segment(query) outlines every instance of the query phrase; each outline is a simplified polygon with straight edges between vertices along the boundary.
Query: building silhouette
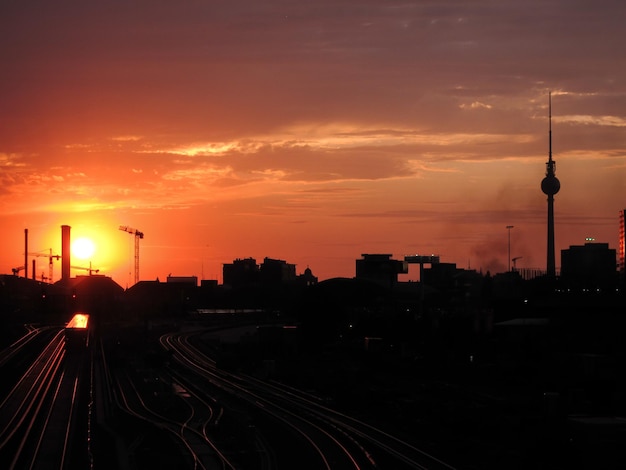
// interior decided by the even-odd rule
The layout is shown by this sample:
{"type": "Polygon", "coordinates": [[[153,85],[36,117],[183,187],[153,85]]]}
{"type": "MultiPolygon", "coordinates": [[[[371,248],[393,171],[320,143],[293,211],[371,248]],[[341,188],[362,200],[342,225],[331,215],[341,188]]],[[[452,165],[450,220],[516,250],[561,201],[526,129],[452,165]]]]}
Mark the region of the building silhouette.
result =
{"type": "Polygon", "coordinates": [[[571,246],[567,249],[561,250],[561,271],[560,278],[563,285],[575,291],[592,291],[597,292],[614,290],[617,285],[616,256],[616,249],[610,249],[608,243],[586,243],[581,246],[571,246]]]}
{"type": "Polygon", "coordinates": [[[225,263],[223,266],[223,285],[233,288],[237,288],[246,286],[261,285],[267,286],[272,285],[292,284],[299,283],[305,285],[317,284],[317,277],[314,276],[309,267],[305,270],[304,274],[296,275],[296,265],[282,260],[265,257],[262,264],[258,265],[255,258],[236,259],[231,263],[225,263]]]}
{"type": "Polygon", "coordinates": [[[297,279],[300,284],[306,286],[310,286],[314,285],[318,283],[318,277],[314,276],[311,269],[307,267],[304,272],[303,274],[297,276],[297,279]]]}
{"type": "Polygon", "coordinates": [[[190,286],[195,287],[198,285],[198,280],[197,276],[172,276],[171,274],[167,276],[166,281],[168,283],[172,283],[185,284],[190,286]]]}
{"type": "Polygon", "coordinates": [[[225,263],[223,266],[223,284],[230,287],[238,287],[251,284],[258,282],[259,272],[259,267],[257,264],[256,259],[250,258],[241,259],[237,258],[231,263],[225,263]]]}
{"type": "Polygon", "coordinates": [[[626,209],[619,210],[619,266],[620,284],[623,289],[626,285],[626,209]]]}
{"type": "Polygon", "coordinates": [[[289,283],[296,280],[296,268],[295,264],[290,264],[283,260],[273,259],[266,257],[260,267],[259,272],[260,280],[262,284],[272,284],[289,283]]]}
{"type": "Polygon", "coordinates": [[[404,261],[391,259],[392,254],[362,254],[362,259],[356,259],[356,278],[360,280],[367,280],[376,282],[389,287],[398,282],[398,274],[408,273],[408,264],[404,261]]]}

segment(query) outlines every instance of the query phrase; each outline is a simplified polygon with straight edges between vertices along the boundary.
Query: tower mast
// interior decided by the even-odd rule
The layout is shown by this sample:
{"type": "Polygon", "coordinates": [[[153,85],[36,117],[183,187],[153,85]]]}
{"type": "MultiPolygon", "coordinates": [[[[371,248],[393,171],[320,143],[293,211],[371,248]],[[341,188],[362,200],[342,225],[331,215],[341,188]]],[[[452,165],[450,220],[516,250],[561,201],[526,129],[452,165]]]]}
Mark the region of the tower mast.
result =
{"type": "Polygon", "coordinates": [[[560,189],[560,181],[555,177],[556,163],[552,158],[552,137],[551,114],[551,91],[549,94],[549,158],[546,164],[546,174],[541,183],[541,189],[547,196],[548,207],[547,220],[547,264],[546,272],[548,277],[552,279],[556,278],[555,252],[554,229],[554,196],[560,189]]]}

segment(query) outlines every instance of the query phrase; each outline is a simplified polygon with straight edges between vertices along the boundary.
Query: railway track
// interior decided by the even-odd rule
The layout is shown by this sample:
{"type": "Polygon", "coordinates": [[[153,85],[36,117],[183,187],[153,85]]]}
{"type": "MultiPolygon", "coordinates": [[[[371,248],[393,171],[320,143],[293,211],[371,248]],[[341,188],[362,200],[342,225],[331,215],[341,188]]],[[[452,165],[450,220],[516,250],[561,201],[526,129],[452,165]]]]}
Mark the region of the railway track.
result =
{"type": "Polygon", "coordinates": [[[279,427],[283,428],[283,439],[266,446],[272,455],[280,458],[264,460],[265,468],[288,468],[296,464],[301,468],[352,469],[371,469],[384,468],[434,470],[454,470],[451,466],[413,445],[397,438],[385,431],[332,409],[311,395],[282,384],[263,381],[244,374],[235,374],[218,369],[214,360],[195,348],[187,335],[169,334],[161,337],[161,346],[173,352],[173,358],[178,367],[190,371],[192,375],[181,373],[180,380],[189,387],[201,380],[203,391],[211,388],[220,394],[220,400],[227,402],[235,400],[262,424],[273,432],[279,427]],[[297,439],[291,439],[291,448],[285,445],[284,429],[297,439]],[[296,455],[295,460],[289,460],[288,454],[296,455]]]}
{"type": "Polygon", "coordinates": [[[384,468],[430,470],[455,470],[445,462],[385,430],[335,410],[325,401],[314,395],[275,381],[261,380],[246,374],[220,369],[213,358],[194,344],[194,334],[202,334],[202,329],[195,332],[164,334],[159,341],[168,354],[136,355],[109,368],[104,346],[100,345],[100,366],[98,390],[111,401],[113,411],[101,412],[99,416],[110,416],[111,431],[119,442],[121,459],[128,468],[148,468],[152,465],[199,469],[255,469],[267,470],[287,468],[341,470],[346,469],[363,470],[384,468]]]}
{"type": "Polygon", "coordinates": [[[206,427],[213,417],[213,411],[207,403],[198,397],[189,395],[184,399],[174,397],[170,398],[177,402],[175,411],[157,409],[154,404],[149,402],[139,389],[143,386],[128,374],[117,374],[114,378],[114,399],[118,407],[130,415],[169,435],[179,446],[189,463],[189,468],[200,469],[217,469],[232,470],[236,468],[212,441],[206,432],[206,427]]]}
{"type": "MultiPolygon", "coordinates": [[[[0,468],[17,469],[75,468],[75,464],[81,460],[77,455],[84,455],[83,438],[86,442],[86,431],[82,440],[77,431],[83,429],[78,422],[81,412],[81,394],[88,386],[81,377],[80,371],[84,361],[84,356],[67,356],[65,349],[63,331],[57,331],[47,345],[21,376],[0,404],[0,468]]],[[[27,347],[28,341],[23,341],[21,348],[27,347]]]]}
{"type": "Polygon", "coordinates": [[[2,381],[0,381],[0,403],[4,400],[13,387],[33,363],[37,357],[47,346],[55,335],[59,332],[60,327],[48,326],[43,326],[39,327],[29,324],[25,324],[26,333],[20,338],[0,352],[0,371],[2,371],[2,381]]]}
{"type": "Polygon", "coordinates": [[[0,367],[4,367],[10,361],[19,354],[23,352],[27,349],[27,345],[40,335],[44,331],[52,329],[52,327],[36,327],[31,324],[26,324],[25,327],[27,331],[25,334],[5,349],[0,352],[0,367]]]}

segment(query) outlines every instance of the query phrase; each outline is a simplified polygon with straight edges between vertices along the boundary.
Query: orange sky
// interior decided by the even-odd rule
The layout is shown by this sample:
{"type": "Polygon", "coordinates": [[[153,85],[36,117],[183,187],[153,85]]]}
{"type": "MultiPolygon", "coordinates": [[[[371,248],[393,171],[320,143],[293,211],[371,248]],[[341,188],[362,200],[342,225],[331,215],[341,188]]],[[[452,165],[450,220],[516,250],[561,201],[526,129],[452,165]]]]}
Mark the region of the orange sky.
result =
{"type": "MultiPolygon", "coordinates": [[[[116,1],[103,2],[63,1],[3,2],[0,6],[0,229],[0,274],[23,264],[24,229],[29,228],[29,251],[61,253],[61,224],[72,225],[72,237],[88,236],[97,246],[90,263],[125,287],[133,282],[133,240],[119,225],[141,229],[140,279],[164,279],[169,274],[221,280],[222,265],[236,258],[277,258],[295,264],[299,274],[308,266],[321,279],[355,276],[355,261],[363,253],[392,253],[397,260],[411,253],[438,253],[442,261],[499,273],[507,268],[507,225],[511,225],[511,256],[521,257],[516,266],[546,269],[546,198],[540,189],[548,154],[548,90],[553,90],[553,153],[562,190],[555,196],[557,267],[562,249],[592,237],[617,249],[618,210],[626,208],[626,62],[624,58],[626,4],[620,0],[605,1],[600,9],[591,1],[323,1],[116,1]]],[[[37,275],[48,274],[47,258],[38,257],[37,275]]],[[[414,266],[406,279],[418,277],[414,266]]]]}

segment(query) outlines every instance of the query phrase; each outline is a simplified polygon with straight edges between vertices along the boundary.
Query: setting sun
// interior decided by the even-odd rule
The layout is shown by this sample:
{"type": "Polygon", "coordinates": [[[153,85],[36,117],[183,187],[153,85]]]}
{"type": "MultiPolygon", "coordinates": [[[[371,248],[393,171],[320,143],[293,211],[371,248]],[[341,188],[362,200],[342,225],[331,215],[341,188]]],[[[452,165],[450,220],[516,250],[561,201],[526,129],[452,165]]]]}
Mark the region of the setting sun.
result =
{"type": "Polygon", "coordinates": [[[73,256],[77,258],[85,260],[90,259],[93,255],[95,251],[95,246],[91,239],[85,238],[79,238],[72,242],[71,251],[73,256]]]}

